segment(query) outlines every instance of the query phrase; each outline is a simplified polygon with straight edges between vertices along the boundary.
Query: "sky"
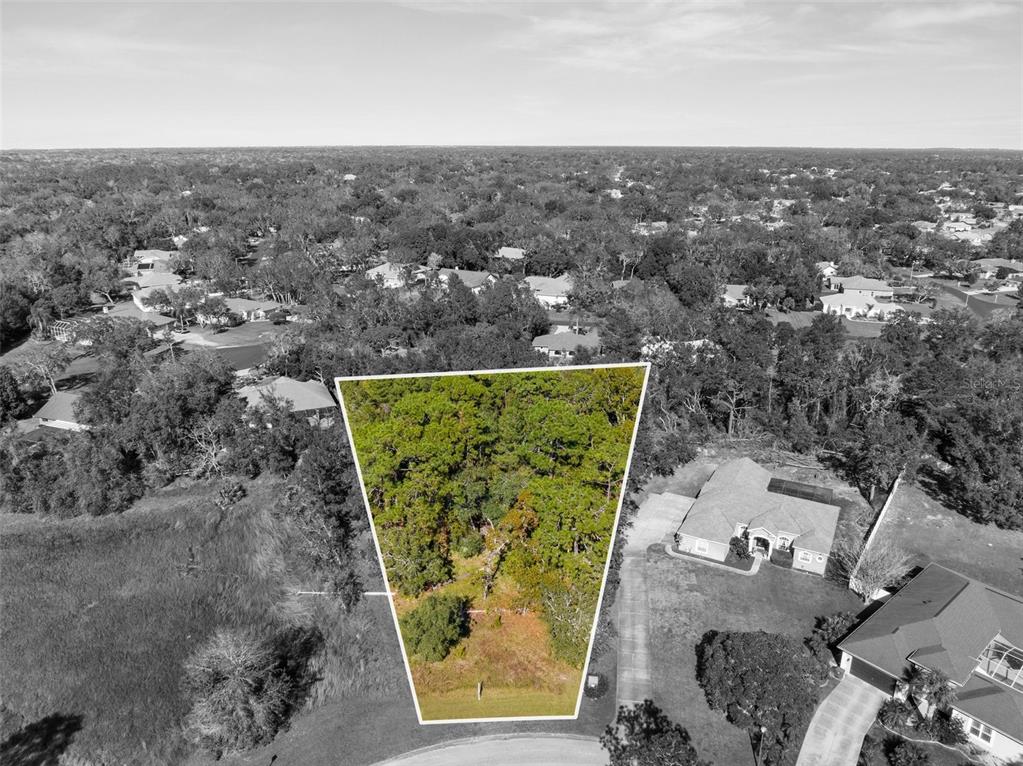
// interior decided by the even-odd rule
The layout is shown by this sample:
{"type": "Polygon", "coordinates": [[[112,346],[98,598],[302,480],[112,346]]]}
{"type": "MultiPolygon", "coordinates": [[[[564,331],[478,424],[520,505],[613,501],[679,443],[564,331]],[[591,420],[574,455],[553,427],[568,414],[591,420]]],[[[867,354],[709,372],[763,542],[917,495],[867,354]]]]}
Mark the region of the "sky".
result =
{"type": "Polygon", "coordinates": [[[877,1],[681,0],[669,2],[474,2],[410,0],[406,2],[67,2],[2,2],[0,9],[0,147],[7,149],[106,147],[348,145],[597,145],[1023,148],[1023,4],[1016,0],[877,1]]]}

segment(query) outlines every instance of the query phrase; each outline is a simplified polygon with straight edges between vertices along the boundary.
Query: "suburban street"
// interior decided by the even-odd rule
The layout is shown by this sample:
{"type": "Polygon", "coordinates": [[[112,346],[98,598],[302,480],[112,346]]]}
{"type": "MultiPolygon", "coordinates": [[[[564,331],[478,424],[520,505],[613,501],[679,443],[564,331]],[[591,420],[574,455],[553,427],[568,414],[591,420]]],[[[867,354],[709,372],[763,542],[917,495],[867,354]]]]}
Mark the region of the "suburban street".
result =
{"type": "Polygon", "coordinates": [[[597,739],[562,735],[550,736],[498,736],[475,738],[410,753],[382,762],[377,766],[479,766],[484,763],[488,766],[601,766],[606,763],[606,755],[597,739]]]}

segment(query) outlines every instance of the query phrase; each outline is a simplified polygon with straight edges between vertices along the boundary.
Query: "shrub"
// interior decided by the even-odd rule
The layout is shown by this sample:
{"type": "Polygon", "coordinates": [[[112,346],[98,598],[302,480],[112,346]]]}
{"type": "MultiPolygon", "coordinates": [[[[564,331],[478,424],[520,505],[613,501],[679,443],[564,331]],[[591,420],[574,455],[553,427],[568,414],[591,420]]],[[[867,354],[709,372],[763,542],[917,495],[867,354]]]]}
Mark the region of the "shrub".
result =
{"type": "Polygon", "coordinates": [[[922,719],[915,728],[920,733],[943,744],[951,746],[964,743],[968,740],[962,721],[946,713],[939,712],[929,719],[922,719]]]}
{"type": "Polygon", "coordinates": [[[732,553],[740,560],[747,560],[753,557],[749,550],[748,541],[745,536],[733,536],[729,542],[729,546],[732,553]]]}
{"type": "Polygon", "coordinates": [[[443,660],[457,643],[469,633],[468,598],[452,595],[431,595],[406,615],[400,618],[402,636],[410,652],[427,661],[434,662],[443,660]]]}
{"type": "Polygon", "coordinates": [[[882,725],[894,731],[898,731],[906,725],[913,711],[911,707],[904,702],[894,699],[888,699],[882,705],[878,713],[878,719],[882,725]]]}
{"type": "Polygon", "coordinates": [[[219,630],[207,642],[199,647],[185,663],[185,692],[193,704],[185,720],[185,734],[188,739],[219,757],[225,753],[244,750],[270,741],[285,721],[290,706],[291,684],[269,644],[249,631],[219,630]]]}
{"type": "Polygon", "coordinates": [[[928,753],[913,742],[903,741],[894,746],[888,755],[888,761],[891,766],[928,766],[931,762],[928,753]]]}
{"type": "Polygon", "coordinates": [[[462,556],[468,558],[474,557],[482,552],[484,547],[483,537],[477,532],[473,531],[464,535],[458,539],[455,545],[456,551],[462,556]]]}

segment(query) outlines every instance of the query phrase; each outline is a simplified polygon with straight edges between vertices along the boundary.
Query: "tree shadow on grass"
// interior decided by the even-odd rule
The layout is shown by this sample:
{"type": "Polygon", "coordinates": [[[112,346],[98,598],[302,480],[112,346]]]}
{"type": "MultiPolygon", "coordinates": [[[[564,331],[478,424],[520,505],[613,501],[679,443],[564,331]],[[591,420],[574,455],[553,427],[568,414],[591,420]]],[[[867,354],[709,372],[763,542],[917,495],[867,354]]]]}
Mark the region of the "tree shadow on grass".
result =
{"type": "Polygon", "coordinates": [[[312,660],[320,651],[324,644],[324,637],[317,627],[291,626],[273,636],[272,643],[279,667],[287,680],[291,693],[289,697],[289,716],[304,705],[313,686],[319,679],[312,667],[312,660]]]}
{"type": "Polygon", "coordinates": [[[30,724],[24,726],[5,740],[0,746],[0,762],[8,766],[57,766],[60,757],[70,746],[75,735],[82,727],[83,717],[78,715],[52,714],[30,724]]]}

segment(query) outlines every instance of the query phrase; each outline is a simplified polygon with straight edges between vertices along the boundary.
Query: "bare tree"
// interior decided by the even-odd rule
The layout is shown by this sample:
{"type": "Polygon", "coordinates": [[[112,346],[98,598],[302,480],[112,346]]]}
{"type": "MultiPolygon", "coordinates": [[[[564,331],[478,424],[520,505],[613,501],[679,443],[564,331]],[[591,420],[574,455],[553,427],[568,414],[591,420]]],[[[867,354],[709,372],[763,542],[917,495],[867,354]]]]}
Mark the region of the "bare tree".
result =
{"type": "Polygon", "coordinates": [[[40,346],[21,356],[17,363],[19,382],[30,388],[48,386],[51,394],[57,394],[56,381],[57,377],[64,371],[70,362],[70,356],[66,349],[59,343],[55,343],[45,346],[40,346]]]}
{"type": "Polygon", "coordinates": [[[842,541],[836,545],[834,556],[844,576],[848,578],[850,587],[867,602],[876,591],[897,584],[904,578],[910,567],[910,560],[906,552],[889,538],[879,537],[866,546],[862,538],[856,536],[842,541]]]}

